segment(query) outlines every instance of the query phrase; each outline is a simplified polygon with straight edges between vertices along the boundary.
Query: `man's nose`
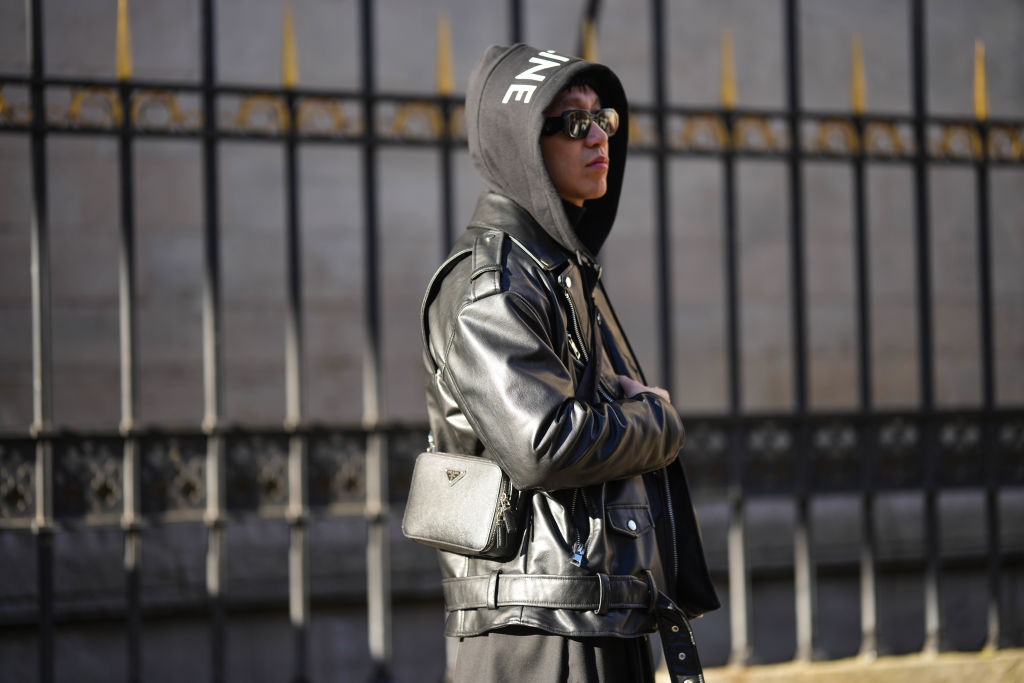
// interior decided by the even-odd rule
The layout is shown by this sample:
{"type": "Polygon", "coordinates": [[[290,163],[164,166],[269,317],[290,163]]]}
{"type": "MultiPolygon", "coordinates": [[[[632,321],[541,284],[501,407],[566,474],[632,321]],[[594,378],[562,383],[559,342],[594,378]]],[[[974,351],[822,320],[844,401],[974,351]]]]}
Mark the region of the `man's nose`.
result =
{"type": "Polygon", "coordinates": [[[597,144],[602,144],[608,140],[608,134],[594,121],[592,121],[586,137],[586,142],[588,146],[593,146],[597,144]]]}

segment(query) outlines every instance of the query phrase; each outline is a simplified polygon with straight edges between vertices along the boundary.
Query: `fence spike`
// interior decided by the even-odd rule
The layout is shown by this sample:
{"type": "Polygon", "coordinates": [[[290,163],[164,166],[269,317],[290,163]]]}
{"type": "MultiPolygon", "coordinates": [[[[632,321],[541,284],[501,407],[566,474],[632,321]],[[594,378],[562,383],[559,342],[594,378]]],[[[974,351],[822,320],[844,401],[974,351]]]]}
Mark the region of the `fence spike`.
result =
{"type": "Polygon", "coordinates": [[[584,19],[582,30],[582,52],[581,56],[584,60],[595,62],[599,61],[597,46],[597,29],[595,20],[591,18],[584,19]]]}
{"type": "Polygon", "coordinates": [[[737,105],[737,88],[735,68],[733,39],[731,29],[725,28],[722,35],[721,58],[721,105],[727,109],[734,109],[737,105]]]}
{"type": "Polygon", "coordinates": [[[851,103],[853,111],[860,116],[866,112],[866,86],[865,73],[862,44],[860,34],[855,33],[852,38],[851,89],[851,103]]]}
{"type": "Polygon", "coordinates": [[[283,23],[282,68],[282,82],[285,88],[293,88],[297,86],[299,78],[299,69],[292,4],[290,2],[285,4],[283,23]]]}
{"type": "Polygon", "coordinates": [[[449,13],[445,11],[438,14],[437,37],[437,87],[439,94],[446,96],[454,94],[455,84],[453,54],[450,21],[449,13]]]}
{"type": "Polygon", "coordinates": [[[985,48],[982,41],[978,40],[975,43],[974,74],[974,104],[975,116],[980,121],[987,120],[989,107],[985,62],[985,48]]]}
{"type": "Polygon", "coordinates": [[[129,17],[128,12],[128,0],[118,0],[117,17],[117,31],[116,40],[117,44],[116,61],[116,75],[119,80],[128,80],[132,78],[133,68],[129,17]]]}

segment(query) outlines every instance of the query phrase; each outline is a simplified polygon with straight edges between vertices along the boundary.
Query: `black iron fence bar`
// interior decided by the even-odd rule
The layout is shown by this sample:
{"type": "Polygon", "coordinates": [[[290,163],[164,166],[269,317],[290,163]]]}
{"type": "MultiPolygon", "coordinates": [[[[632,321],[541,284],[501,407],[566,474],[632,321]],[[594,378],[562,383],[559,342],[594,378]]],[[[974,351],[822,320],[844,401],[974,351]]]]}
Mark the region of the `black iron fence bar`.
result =
{"type": "MultiPolygon", "coordinates": [[[[133,133],[129,116],[121,118],[118,141],[120,197],[119,267],[119,322],[120,344],[121,430],[130,431],[137,417],[136,366],[135,358],[136,336],[135,311],[135,262],[134,175],[133,133]]],[[[123,494],[123,530],[126,612],[127,678],[132,682],[141,680],[141,615],[142,611],[140,574],[142,558],[142,539],[138,516],[141,495],[137,487],[138,458],[137,443],[133,437],[129,436],[124,439],[122,468],[123,494]]],[[[122,111],[130,111],[131,87],[123,81],[117,86],[122,111]]]]}
{"type": "MultiPolygon", "coordinates": [[[[317,88],[300,86],[289,88],[282,86],[222,82],[208,85],[204,82],[142,79],[133,78],[127,81],[110,78],[83,76],[70,77],[53,75],[37,79],[23,73],[0,72],[0,84],[28,87],[37,82],[46,88],[90,88],[115,91],[125,82],[132,91],[163,91],[186,94],[200,94],[207,92],[220,96],[239,96],[264,95],[282,98],[293,92],[299,100],[310,98],[381,102],[421,102],[438,105],[447,102],[453,105],[463,105],[464,94],[445,95],[434,92],[418,92],[379,90],[369,93],[356,89],[317,88]]],[[[852,119],[855,115],[868,123],[890,123],[912,125],[921,118],[928,124],[955,124],[981,128],[994,128],[1024,125],[1021,119],[1006,117],[988,117],[983,121],[970,115],[927,114],[920,118],[915,113],[879,110],[854,114],[850,110],[806,108],[800,107],[796,110],[800,117],[806,119],[852,119]]],[[[738,118],[758,118],[788,120],[790,109],[737,106],[727,109],[738,118]]],[[[700,106],[666,103],[662,109],[667,115],[682,116],[718,115],[723,112],[722,106],[700,106]]],[[[630,107],[632,114],[655,115],[660,109],[653,103],[633,102],[630,107]]],[[[54,123],[47,123],[47,129],[60,129],[54,123]]]]}
{"type": "MultiPolygon", "coordinates": [[[[869,242],[867,220],[866,155],[862,144],[852,158],[854,256],[855,262],[858,396],[858,401],[861,411],[866,414],[873,410],[873,399],[870,298],[869,242]]],[[[859,652],[862,657],[871,658],[877,656],[878,642],[877,599],[877,539],[874,510],[874,492],[866,484],[861,494],[860,606],[860,614],[862,639],[859,652]]],[[[863,139],[865,127],[863,118],[858,115],[854,120],[858,139],[863,139]]]]}
{"type": "MultiPolygon", "coordinates": [[[[31,431],[34,436],[43,436],[50,430],[52,421],[52,338],[51,334],[49,225],[47,203],[44,36],[41,0],[32,0],[26,4],[27,40],[30,66],[31,138],[32,198],[31,237],[33,418],[31,431]]],[[[52,447],[46,439],[36,441],[35,456],[35,514],[32,525],[37,547],[37,599],[39,614],[38,649],[40,683],[52,683],[54,679],[54,531],[52,489],[52,447]]]]}
{"type": "MultiPolygon", "coordinates": [[[[284,147],[285,201],[286,212],[285,241],[286,321],[285,348],[286,430],[302,423],[304,386],[303,365],[303,316],[301,279],[302,275],[296,126],[291,123],[297,121],[296,95],[289,90],[285,96],[288,124],[284,147]]],[[[289,610],[293,639],[293,680],[299,682],[308,680],[308,636],[310,620],[308,569],[306,466],[306,443],[302,434],[291,434],[289,438],[288,467],[288,504],[286,516],[289,524],[289,610]]]]}
{"type": "MultiPolygon", "coordinates": [[[[789,153],[787,161],[790,219],[790,279],[793,367],[794,411],[798,416],[807,411],[806,297],[804,278],[805,269],[802,161],[801,156],[802,144],[800,111],[801,89],[799,66],[800,48],[798,0],[787,0],[784,6],[783,29],[786,52],[786,87],[788,110],[789,153]]],[[[798,473],[798,488],[795,503],[794,538],[794,586],[796,629],[796,660],[811,661],[815,648],[816,583],[812,538],[812,526],[805,468],[806,458],[800,458],[798,473]]],[[[804,453],[804,430],[797,429],[798,452],[804,453]]]]}
{"type": "MultiPolygon", "coordinates": [[[[654,218],[655,224],[654,295],[658,317],[658,345],[659,376],[657,383],[662,384],[670,393],[674,384],[672,351],[673,313],[671,306],[673,295],[671,272],[669,257],[671,245],[669,232],[671,223],[668,190],[668,166],[664,146],[660,145],[654,150],[654,218]]],[[[664,110],[666,99],[664,0],[651,0],[652,59],[652,90],[654,98],[654,123],[657,139],[666,140],[667,125],[664,110]]]]}
{"type": "MultiPolygon", "coordinates": [[[[729,507],[728,528],[727,532],[731,647],[729,660],[732,665],[741,666],[747,663],[753,650],[751,639],[751,607],[750,574],[746,551],[745,530],[745,500],[742,494],[742,476],[741,445],[734,436],[730,435],[727,450],[730,474],[727,498],[729,507]]],[[[734,149],[729,145],[722,156],[722,200],[724,239],[724,280],[726,307],[726,340],[728,359],[726,370],[728,374],[728,416],[737,417],[742,411],[742,372],[739,330],[740,308],[739,294],[736,183],[736,157],[734,149]]],[[[732,139],[735,117],[730,110],[723,116],[728,138],[732,139]]]]}
{"type": "MultiPolygon", "coordinates": [[[[928,412],[934,404],[931,296],[930,233],[926,112],[927,108],[926,91],[927,64],[925,11],[923,0],[910,0],[910,37],[912,74],[915,150],[913,169],[915,190],[917,307],[920,406],[928,412]]],[[[926,541],[925,576],[924,586],[925,632],[924,652],[935,653],[940,649],[942,628],[939,598],[940,557],[938,531],[938,497],[933,462],[925,461],[924,502],[924,533],[926,541]]],[[[925,432],[925,450],[930,448],[930,432],[925,432]]]]}
{"type": "Polygon", "coordinates": [[[452,164],[454,145],[450,122],[452,117],[452,106],[450,100],[443,100],[441,104],[443,126],[441,142],[440,161],[441,180],[440,184],[441,202],[441,260],[446,257],[456,238],[456,232],[454,212],[454,188],[452,164]]]}
{"type": "MultiPolygon", "coordinates": [[[[723,109],[678,109],[673,116],[683,117],[683,130],[672,133],[666,145],[658,145],[659,135],[642,131],[632,146],[634,153],[700,157],[719,157],[727,147],[735,147],[738,155],[747,158],[790,159],[794,152],[779,128],[789,120],[788,113],[768,112],[764,115],[749,113],[757,110],[736,110],[732,135],[724,135],[723,109]],[[716,140],[694,140],[695,130],[716,140]]],[[[913,163],[917,146],[904,137],[914,125],[898,116],[831,114],[801,111],[801,123],[818,127],[804,130],[806,136],[816,137],[811,147],[801,146],[799,157],[806,160],[845,160],[856,154],[859,146],[870,145],[867,156],[872,162],[913,163]],[[858,117],[864,122],[864,135],[856,134],[858,117]]],[[[989,148],[988,163],[993,166],[1024,164],[1020,130],[1024,122],[1008,120],[981,125],[977,119],[938,117],[927,120],[933,143],[927,152],[931,164],[975,164],[982,156],[981,147],[989,148]]],[[[407,122],[414,119],[406,109],[413,108],[419,116],[429,118],[433,132],[387,130],[376,139],[377,145],[443,147],[444,126],[452,127],[462,104],[458,97],[397,94],[372,97],[374,103],[398,107],[396,116],[407,122]],[[446,106],[450,116],[444,116],[446,106]]],[[[330,132],[303,125],[300,112],[298,140],[311,143],[362,145],[368,134],[357,121],[330,132]]],[[[133,124],[135,137],[169,138],[196,138],[207,134],[203,123],[197,120],[174,123],[133,124]]],[[[290,122],[257,126],[246,120],[246,127],[216,130],[221,139],[280,141],[287,138],[290,122]]],[[[111,123],[67,119],[47,121],[47,131],[55,134],[116,135],[119,127],[111,123]]],[[[239,91],[283,109],[286,95],[274,90],[243,88],[239,91]]],[[[29,131],[28,118],[9,110],[0,132],[29,131]]],[[[134,86],[133,113],[146,101],[166,99],[166,93],[134,86]]],[[[319,95],[297,96],[301,113],[307,100],[313,105],[325,105],[325,98],[319,95]]],[[[347,96],[339,101],[365,102],[363,96],[347,96]]],[[[103,88],[89,96],[101,93],[108,101],[114,91],[103,88]]],[[[634,121],[642,118],[645,107],[634,107],[634,121]]],[[[114,121],[122,114],[119,102],[116,111],[106,113],[114,121]]],[[[73,100],[80,101],[89,88],[82,87],[73,100]]],[[[464,139],[452,134],[454,144],[465,145],[464,139]]],[[[336,98],[328,98],[330,106],[339,107],[336,98]]]]}
{"type": "Polygon", "coordinates": [[[510,38],[512,44],[522,42],[523,30],[523,15],[522,0],[509,0],[509,16],[510,38]]]}
{"type": "Polygon", "coordinates": [[[226,473],[223,436],[221,430],[223,386],[222,365],[219,187],[216,118],[216,30],[214,0],[202,0],[200,7],[203,127],[202,147],[203,199],[203,258],[204,262],[202,292],[204,431],[206,438],[205,467],[206,501],[203,519],[207,528],[205,584],[209,615],[210,643],[210,679],[216,683],[226,681],[226,641],[227,621],[223,590],[226,566],[224,531],[227,516],[226,473]]]}
{"type": "Polygon", "coordinates": [[[381,680],[389,680],[391,655],[391,610],[388,469],[384,436],[374,429],[381,419],[381,336],[379,284],[377,142],[372,97],[376,89],[375,74],[375,27],[372,0],[360,0],[363,113],[365,139],[363,147],[364,217],[364,262],[365,274],[364,297],[365,334],[363,394],[364,398],[363,423],[371,432],[367,439],[366,462],[366,514],[368,522],[367,557],[368,637],[370,656],[374,664],[373,678],[381,680]]]}
{"type": "MultiPolygon", "coordinates": [[[[979,316],[981,368],[981,390],[982,406],[989,411],[995,407],[994,340],[993,336],[990,209],[988,150],[985,146],[982,151],[983,156],[975,166],[977,219],[978,296],[979,316]]],[[[988,467],[988,478],[985,495],[986,505],[986,532],[988,551],[988,573],[987,633],[986,648],[994,649],[999,647],[1001,635],[1000,528],[999,505],[999,491],[997,481],[997,461],[993,452],[994,436],[990,428],[984,430],[982,436],[988,467]]],[[[987,122],[982,121],[983,130],[988,130],[987,122]]]]}

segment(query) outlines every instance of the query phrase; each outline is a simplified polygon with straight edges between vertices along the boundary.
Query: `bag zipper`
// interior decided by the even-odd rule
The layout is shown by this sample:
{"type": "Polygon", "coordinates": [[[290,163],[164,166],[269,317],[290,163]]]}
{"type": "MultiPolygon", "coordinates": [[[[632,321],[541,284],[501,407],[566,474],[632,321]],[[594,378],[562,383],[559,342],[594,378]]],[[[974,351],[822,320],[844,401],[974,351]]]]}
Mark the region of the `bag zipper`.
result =
{"type": "Polygon", "coordinates": [[[503,548],[508,544],[508,539],[516,534],[518,529],[514,514],[512,511],[512,503],[511,499],[513,491],[512,483],[509,479],[507,490],[503,490],[499,497],[498,519],[495,528],[494,547],[503,548]]]}

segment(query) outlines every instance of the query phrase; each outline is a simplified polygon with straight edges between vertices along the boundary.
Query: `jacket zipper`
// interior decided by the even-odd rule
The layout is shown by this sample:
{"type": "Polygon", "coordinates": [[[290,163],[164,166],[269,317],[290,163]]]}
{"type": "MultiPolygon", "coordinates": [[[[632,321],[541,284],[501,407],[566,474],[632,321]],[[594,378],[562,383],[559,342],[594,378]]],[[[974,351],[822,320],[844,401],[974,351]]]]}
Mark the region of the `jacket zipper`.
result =
{"type": "Polygon", "coordinates": [[[570,514],[574,528],[575,536],[572,548],[572,554],[570,558],[570,563],[577,567],[582,567],[586,565],[586,557],[589,547],[591,539],[591,535],[588,527],[588,535],[585,542],[581,537],[579,527],[576,522],[576,504],[578,496],[582,496],[584,501],[584,506],[586,509],[586,496],[582,489],[578,488],[573,491],[573,496],[570,508],[570,514]]]}
{"type": "MultiPolygon", "coordinates": [[[[563,293],[570,308],[572,323],[578,342],[578,346],[573,340],[570,333],[569,340],[570,347],[576,356],[582,355],[584,362],[589,363],[590,359],[584,343],[576,308],[568,289],[563,289],[563,293]]],[[[598,392],[605,401],[614,403],[614,399],[610,394],[603,386],[599,377],[597,387],[598,392]]],[[[600,368],[595,368],[595,372],[600,372],[600,368]]]]}
{"type": "Polygon", "coordinates": [[[676,536],[676,527],[669,481],[669,476],[667,467],[662,470],[665,494],[666,498],[665,503],[668,515],[670,526],[672,547],[673,551],[673,577],[672,586],[678,581],[679,568],[678,547],[676,536]]]}

